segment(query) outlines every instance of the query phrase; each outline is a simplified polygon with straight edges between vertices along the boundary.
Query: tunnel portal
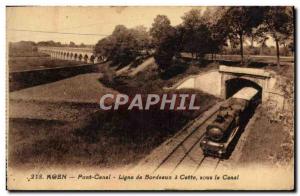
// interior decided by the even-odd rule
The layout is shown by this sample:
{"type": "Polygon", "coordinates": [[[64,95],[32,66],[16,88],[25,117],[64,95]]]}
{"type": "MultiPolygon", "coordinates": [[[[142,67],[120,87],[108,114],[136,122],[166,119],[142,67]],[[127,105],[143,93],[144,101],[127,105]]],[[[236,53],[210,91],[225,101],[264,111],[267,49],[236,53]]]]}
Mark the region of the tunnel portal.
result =
{"type": "Polygon", "coordinates": [[[258,90],[259,92],[259,96],[261,101],[262,95],[262,87],[256,83],[252,81],[246,79],[240,78],[232,78],[234,79],[227,80],[225,83],[226,92],[225,93],[226,99],[230,97],[236,93],[236,92],[245,87],[252,87],[258,90]]]}
{"type": "Polygon", "coordinates": [[[270,73],[265,70],[261,69],[248,68],[240,67],[236,67],[224,66],[222,64],[219,68],[219,72],[221,75],[221,97],[225,99],[232,96],[236,92],[244,87],[252,87],[258,90],[259,90],[261,100],[262,104],[264,102],[268,99],[269,95],[269,89],[271,86],[270,87],[269,82],[271,77],[270,73]]]}

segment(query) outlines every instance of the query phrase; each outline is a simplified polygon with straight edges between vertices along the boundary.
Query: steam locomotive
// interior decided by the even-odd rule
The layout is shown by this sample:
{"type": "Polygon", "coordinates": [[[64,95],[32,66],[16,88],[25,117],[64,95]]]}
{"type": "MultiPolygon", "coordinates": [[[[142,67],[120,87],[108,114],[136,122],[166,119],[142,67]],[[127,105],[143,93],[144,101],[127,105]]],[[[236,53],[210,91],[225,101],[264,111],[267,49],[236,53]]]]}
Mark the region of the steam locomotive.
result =
{"type": "Polygon", "coordinates": [[[204,136],[200,142],[200,147],[202,148],[204,155],[208,155],[221,158],[228,156],[234,144],[234,140],[236,139],[238,134],[241,130],[244,124],[245,125],[247,120],[249,120],[249,116],[260,102],[260,93],[257,89],[250,87],[245,87],[240,90],[231,97],[223,102],[220,107],[216,117],[213,122],[208,125],[205,132],[204,136]]]}

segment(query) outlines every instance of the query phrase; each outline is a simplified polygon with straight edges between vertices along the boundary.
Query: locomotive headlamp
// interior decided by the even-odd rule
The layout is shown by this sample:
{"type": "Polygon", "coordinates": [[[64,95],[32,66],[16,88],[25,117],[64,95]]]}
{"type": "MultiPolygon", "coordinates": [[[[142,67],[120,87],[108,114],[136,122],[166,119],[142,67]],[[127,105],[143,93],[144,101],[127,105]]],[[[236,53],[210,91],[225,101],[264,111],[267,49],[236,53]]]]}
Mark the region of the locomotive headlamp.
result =
{"type": "Polygon", "coordinates": [[[214,141],[220,141],[223,137],[224,133],[223,132],[220,128],[216,127],[213,127],[209,129],[208,132],[209,137],[214,141]]]}

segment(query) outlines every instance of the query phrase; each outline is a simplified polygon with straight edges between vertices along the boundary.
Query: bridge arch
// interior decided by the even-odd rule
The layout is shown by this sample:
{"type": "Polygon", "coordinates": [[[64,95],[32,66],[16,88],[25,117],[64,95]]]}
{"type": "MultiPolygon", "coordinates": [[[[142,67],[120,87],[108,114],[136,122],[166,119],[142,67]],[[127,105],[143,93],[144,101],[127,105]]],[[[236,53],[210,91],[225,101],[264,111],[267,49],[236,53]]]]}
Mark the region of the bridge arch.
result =
{"type": "Polygon", "coordinates": [[[95,56],[95,62],[100,62],[100,57],[99,56],[95,56]]]}
{"type": "Polygon", "coordinates": [[[81,60],[82,62],[83,57],[82,54],[79,54],[78,58],[80,62],[81,60]]]}
{"type": "Polygon", "coordinates": [[[91,55],[89,61],[93,63],[95,62],[95,56],[93,55],[91,55]]]}
{"type": "Polygon", "coordinates": [[[98,56],[97,57],[97,62],[100,62],[104,60],[104,57],[100,55],[98,56]]]}
{"type": "Polygon", "coordinates": [[[262,91],[263,87],[258,83],[252,80],[246,79],[242,77],[237,77],[225,81],[225,97],[226,99],[234,95],[236,92],[245,87],[252,87],[258,90],[259,92],[259,96],[261,99],[262,95],[262,91]]]}
{"type": "Polygon", "coordinates": [[[88,56],[86,53],[83,58],[84,62],[88,62],[89,57],[88,56]]]}

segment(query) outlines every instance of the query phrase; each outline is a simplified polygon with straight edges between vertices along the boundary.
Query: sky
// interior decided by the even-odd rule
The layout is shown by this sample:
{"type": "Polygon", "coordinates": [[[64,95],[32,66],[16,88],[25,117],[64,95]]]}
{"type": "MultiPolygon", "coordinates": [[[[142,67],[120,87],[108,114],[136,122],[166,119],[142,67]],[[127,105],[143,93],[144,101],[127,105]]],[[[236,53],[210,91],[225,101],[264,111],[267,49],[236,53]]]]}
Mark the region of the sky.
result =
{"type": "MultiPolygon", "coordinates": [[[[116,25],[122,24],[129,28],[134,27],[139,25],[143,25],[149,29],[151,26],[156,15],[160,14],[167,15],[170,20],[172,25],[176,25],[182,22],[181,17],[193,7],[70,7],[67,6],[63,7],[8,7],[6,11],[7,17],[7,42],[26,41],[36,41],[34,42],[50,40],[63,43],[68,43],[72,41],[78,44],[82,43],[87,44],[95,44],[104,37],[111,34],[116,25]],[[85,34],[85,35],[62,34],[54,33],[30,32],[24,31],[22,30],[40,31],[85,34]],[[89,35],[91,34],[98,34],[96,35],[89,35]]],[[[205,10],[205,7],[196,7],[205,10]]]]}

